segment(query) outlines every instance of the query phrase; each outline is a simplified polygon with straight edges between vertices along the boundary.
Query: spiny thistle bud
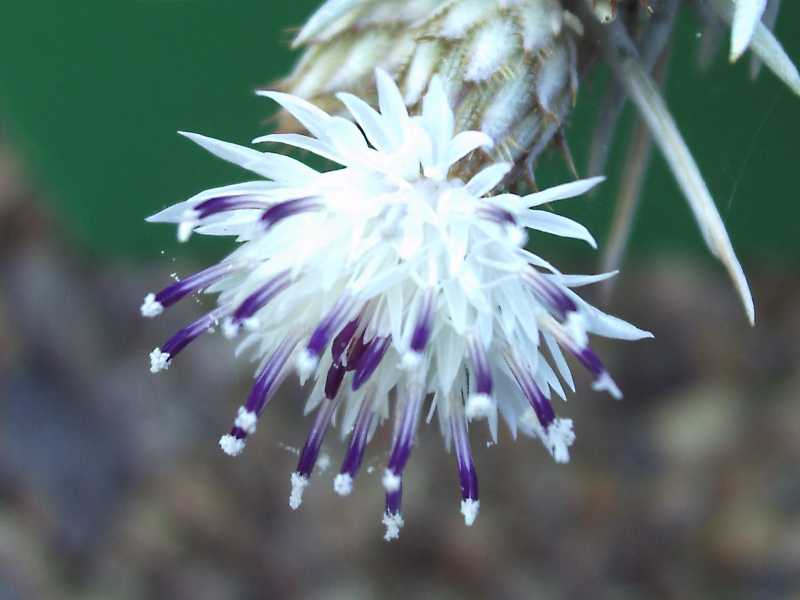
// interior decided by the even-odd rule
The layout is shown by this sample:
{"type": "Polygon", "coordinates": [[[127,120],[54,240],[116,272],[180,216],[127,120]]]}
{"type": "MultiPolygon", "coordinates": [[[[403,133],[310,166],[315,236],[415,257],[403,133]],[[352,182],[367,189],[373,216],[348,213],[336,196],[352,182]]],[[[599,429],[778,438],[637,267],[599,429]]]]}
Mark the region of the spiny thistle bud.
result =
{"type": "Polygon", "coordinates": [[[312,100],[324,109],[338,113],[344,109],[334,94],[345,91],[373,100],[376,95],[372,73],[377,66],[394,76],[409,107],[416,108],[434,75],[440,76],[455,114],[456,131],[480,130],[494,141],[492,148],[473,153],[459,168],[465,179],[493,161],[506,161],[518,166],[507,181],[518,180],[524,166],[531,178],[533,161],[559,133],[575,99],[578,85],[576,40],[582,32],[581,23],[556,0],[489,0],[345,1],[332,0],[320,7],[298,34],[293,45],[307,49],[294,71],[282,84],[291,93],[312,100]]]}

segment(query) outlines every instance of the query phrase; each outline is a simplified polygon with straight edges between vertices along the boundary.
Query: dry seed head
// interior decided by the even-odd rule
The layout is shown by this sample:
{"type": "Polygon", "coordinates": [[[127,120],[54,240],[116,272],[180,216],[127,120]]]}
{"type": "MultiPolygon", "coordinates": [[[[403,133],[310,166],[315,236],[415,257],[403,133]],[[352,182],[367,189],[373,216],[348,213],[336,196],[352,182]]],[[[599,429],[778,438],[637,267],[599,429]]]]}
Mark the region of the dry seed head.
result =
{"type": "MultiPolygon", "coordinates": [[[[282,85],[288,91],[311,101],[334,114],[344,110],[335,93],[346,91],[374,101],[376,95],[372,73],[377,66],[395,76],[408,106],[416,109],[433,75],[440,75],[455,113],[456,130],[481,130],[494,140],[492,149],[478,151],[453,174],[466,179],[491,162],[506,161],[521,167],[529,166],[560,130],[578,92],[576,40],[582,30],[579,21],[556,0],[364,0],[346,1],[336,0],[325,3],[309,20],[296,39],[294,45],[306,49],[295,69],[282,85]]],[[[280,127],[293,130],[297,126],[285,114],[280,127]]]]}

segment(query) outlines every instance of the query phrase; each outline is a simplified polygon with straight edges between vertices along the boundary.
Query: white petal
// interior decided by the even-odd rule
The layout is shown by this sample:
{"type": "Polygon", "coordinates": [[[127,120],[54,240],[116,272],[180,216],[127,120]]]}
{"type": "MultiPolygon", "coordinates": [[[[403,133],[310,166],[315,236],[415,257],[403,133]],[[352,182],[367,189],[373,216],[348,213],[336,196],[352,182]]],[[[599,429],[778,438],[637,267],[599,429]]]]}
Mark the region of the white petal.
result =
{"type": "Polygon", "coordinates": [[[501,182],[503,178],[510,170],[512,166],[510,163],[496,163],[479,171],[466,185],[465,188],[469,193],[475,197],[482,197],[497,186],[501,182]]]}
{"type": "Polygon", "coordinates": [[[315,176],[317,172],[296,160],[279,154],[265,153],[246,147],[212,138],[198,134],[186,132],[179,132],[208,151],[222,159],[235,164],[270,179],[274,179],[278,181],[303,180],[307,182],[309,178],[315,176]]]}
{"type": "Polygon", "coordinates": [[[570,198],[584,194],[606,179],[602,176],[597,176],[560,185],[532,194],[520,198],[525,205],[530,208],[558,200],[570,198]]]}
{"type": "Polygon", "coordinates": [[[735,62],[742,55],[749,45],[766,7],[767,0],[735,0],[735,5],[733,17],[732,28],[730,56],[730,61],[735,62]]]}
{"type": "MultiPolygon", "coordinates": [[[[609,279],[617,275],[620,271],[617,270],[609,272],[593,275],[587,275],[565,274],[554,277],[554,280],[568,287],[573,288],[580,287],[604,281],[609,279]]],[[[549,277],[549,275],[544,276],[549,277]]]]}
{"type": "Polygon", "coordinates": [[[453,135],[454,127],[454,117],[441,80],[439,76],[434,76],[429,85],[428,91],[423,98],[422,116],[426,129],[432,140],[434,148],[434,160],[438,162],[444,159],[443,153],[445,153],[453,135]]]}
{"type": "Polygon", "coordinates": [[[327,143],[305,135],[289,133],[290,134],[268,134],[254,139],[252,143],[280,143],[302,149],[313,153],[319,156],[330,160],[339,164],[345,164],[343,159],[338,152],[327,143]]]}
{"type": "Polygon", "coordinates": [[[375,73],[380,112],[388,123],[395,125],[398,139],[409,118],[407,109],[401,93],[393,79],[383,69],[376,69],[375,73]]]}
{"type": "Polygon", "coordinates": [[[346,107],[363,130],[367,138],[373,146],[379,150],[386,150],[389,146],[390,138],[386,131],[383,120],[380,114],[376,111],[366,102],[354,95],[346,93],[340,93],[336,96],[346,107]]]}
{"type": "Polygon", "coordinates": [[[484,133],[479,131],[464,131],[456,135],[450,142],[447,149],[447,154],[445,158],[445,166],[448,168],[474,150],[481,147],[488,149],[494,145],[491,137],[484,133]]]}
{"type": "Polygon", "coordinates": [[[346,15],[352,9],[360,4],[362,0],[329,0],[320,6],[316,11],[309,19],[299,33],[293,42],[293,47],[298,47],[308,42],[312,39],[320,35],[332,23],[346,15]]]}
{"type": "Polygon", "coordinates": [[[273,91],[257,91],[258,95],[270,98],[279,104],[293,116],[313,135],[318,138],[324,138],[327,127],[331,117],[325,112],[309,102],[301,98],[285,93],[273,91]]]}
{"type": "Polygon", "coordinates": [[[518,219],[521,225],[537,230],[559,236],[580,239],[585,241],[594,248],[597,248],[597,243],[588,229],[579,223],[571,219],[547,211],[539,210],[532,210],[520,215],[518,219]]]}

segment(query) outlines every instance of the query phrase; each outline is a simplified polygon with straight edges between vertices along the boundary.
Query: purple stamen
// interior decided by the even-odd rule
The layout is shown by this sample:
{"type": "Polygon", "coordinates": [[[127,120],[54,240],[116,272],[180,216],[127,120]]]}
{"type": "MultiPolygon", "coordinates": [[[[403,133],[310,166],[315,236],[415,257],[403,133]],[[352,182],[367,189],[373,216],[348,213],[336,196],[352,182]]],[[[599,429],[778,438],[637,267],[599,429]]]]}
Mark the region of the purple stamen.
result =
{"type": "Polygon", "coordinates": [[[346,370],[341,364],[334,362],[329,369],[326,379],[325,386],[325,396],[330,400],[335,398],[341,386],[346,370]]]}
{"type": "Polygon", "coordinates": [[[342,362],[341,359],[342,355],[353,337],[359,324],[359,319],[357,318],[352,320],[344,326],[334,338],[332,343],[331,350],[334,363],[335,362],[342,362]]]}
{"type": "Polygon", "coordinates": [[[239,195],[241,196],[224,196],[212,198],[202,202],[193,208],[197,220],[201,220],[218,213],[247,209],[265,209],[269,206],[264,200],[257,196],[239,195]]]}
{"type": "Polygon", "coordinates": [[[388,474],[400,477],[406,465],[411,452],[415,434],[418,424],[424,393],[418,385],[409,383],[409,388],[406,392],[405,402],[396,419],[393,443],[387,467],[388,474]]]}
{"type": "Polygon", "coordinates": [[[339,473],[334,483],[336,491],[343,496],[350,493],[353,481],[362,463],[370,430],[375,418],[375,413],[373,409],[373,397],[367,397],[362,403],[351,435],[351,439],[339,473]]]}
{"type": "Polygon", "coordinates": [[[597,378],[604,374],[606,370],[603,364],[595,352],[588,346],[586,347],[572,352],[582,365],[596,378],[597,378]]]}
{"type": "Polygon", "coordinates": [[[526,279],[535,293],[542,300],[553,308],[560,318],[565,318],[568,313],[578,311],[577,306],[572,299],[567,296],[560,288],[551,281],[544,277],[536,269],[532,268],[528,271],[526,279]]]}
{"type": "Polygon", "coordinates": [[[333,332],[337,330],[342,326],[342,322],[346,316],[352,303],[352,298],[348,296],[344,296],[338,300],[330,311],[317,326],[310,337],[306,347],[307,352],[312,356],[317,358],[321,355],[323,350],[330,340],[333,332]]]}
{"type": "Polygon", "coordinates": [[[223,312],[220,308],[208,313],[195,321],[172,336],[160,349],[162,353],[168,355],[170,361],[183,349],[203,333],[214,327],[218,322],[223,312]]]}
{"type": "Polygon", "coordinates": [[[301,477],[308,479],[310,476],[316,463],[325,434],[328,430],[333,413],[338,403],[336,400],[324,400],[322,405],[318,412],[310,433],[301,451],[296,471],[301,477]]]}
{"type": "Polygon", "coordinates": [[[415,353],[420,354],[425,350],[431,334],[433,320],[434,290],[426,290],[423,295],[417,316],[417,320],[413,330],[410,345],[411,351],[415,353]]]}
{"type": "Polygon", "coordinates": [[[234,313],[232,320],[235,325],[252,317],[275,297],[279,293],[288,287],[289,283],[289,270],[278,273],[257,290],[246,298],[238,307],[234,313]]]}
{"type": "Polygon", "coordinates": [[[537,418],[544,431],[546,432],[555,419],[555,413],[550,402],[541,391],[531,375],[515,360],[509,359],[509,365],[519,387],[527,399],[537,418]]]}
{"type": "Polygon", "coordinates": [[[370,377],[374,372],[380,363],[389,347],[391,340],[391,335],[384,337],[375,337],[368,343],[363,353],[359,356],[358,361],[355,365],[355,373],[353,378],[352,387],[353,391],[357,391],[370,377]]]}
{"type": "Polygon", "coordinates": [[[182,279],[158,292],[155,296],[155,300],[164,308],[171,306],[189,294],[200,289],[208,286],[218,281],[230,273],[235,267],[230,263],[220,263],[182,279]]]}
{"type": "Polygon", "coordinates": [[[255,382],[248,397],[245,407],[248,411],[260,416],[269,401],[287,374],[286,364],[296,344],[294,340],[287,337],[279,345],[264,365],[255,382]]]}
{"type": "Polygon", "coordinates": [[[261,221],[268,229],[280,221],[295,215],[321,208],[321,204],[313,198],[299,198],[278,203],[270,207],[261,217],[261,221]]]}
{"type": "Polygon", "coordinates": [[[478,480],[476,470],[472,459],[466,423],[463,414],[459,411],[452,412],[451,419],[451,429],[458,467],[462,499],[461,511],[465,518],[465,522],[469,527],[473,524],[479,509],[478,480]]]}

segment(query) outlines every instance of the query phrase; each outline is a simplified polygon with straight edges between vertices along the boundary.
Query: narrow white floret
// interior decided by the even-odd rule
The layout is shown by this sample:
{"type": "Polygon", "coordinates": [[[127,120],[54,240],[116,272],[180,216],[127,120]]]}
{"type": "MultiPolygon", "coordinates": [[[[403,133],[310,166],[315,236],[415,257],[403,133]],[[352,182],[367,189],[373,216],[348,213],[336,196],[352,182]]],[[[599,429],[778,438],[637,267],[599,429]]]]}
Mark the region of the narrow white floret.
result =
{"type": "Polygon", "coordinates": [[[401,483],[401,477],[393,473],[390,469],[386,469],[384,475],[382,479],[382,484],[384,488],[387,492],[395,492],[400,489],[401,483]]]}
{"type": "Polygon", "coordinates": [[[319,362],[319,357],[316,355],[308,351],[305,347],[298,355],[296,361],[296,368],[302,383],[306,380],[316,368],[319,362]]]}
{"type": "Polygon", "coordinates": [[[197,213],[192,209],[185,211],[183,219],[178,225],[177,232],[177,238],[180,243],[184,243],[189,240],[194,230],[194,228],[197,224],[197,213]]]}
{"type": "Polygon", "coordinates": [[[302,503],[303,493],[309,482],[307,478],[296,472],[291,474],[291,491],[289,501],[289,505],[292,510],[298,509],[302,503]]]}
{"type": "Polygon", "coordinates": [[[476,520],[479,510],[480,504],[479,500],[468,499],[466,500],[462,500],[461,505],[461,512],[464,517],[465,525],[468,526],[472,526],[476,520]]]}
{"type": "Polygon", "coordinates": [[[254,433],[256,430],[256,426],[258,418],[255,412],[248,411],[244,406],[240,406],[237,416],[235,420],[234,425],[242,430],[249,435],[254,433]]]}
{"type": "Polygon", "coordinates": [[[568,334],[577,345],[579,348],[585,348],[588,344],[588,336],[586,328],[586,319],[582,312],[572,311],[567,314],[564,324],[564,328],[568,334]]]}
{"type": "Polygon", "coordinates": [[[594,391],[603,391],[607,392],[616,399],[622,399],[622,394],[618,386],[607,372],[604,372],[593,382],[592,387],[594,391]]]}
{"type": "Polygon", "coordinates": [[[466,417],[469,421],[482,419],[490,417],[493,414],[495,407],[494,403],[491,397],[486,394],[471,394],[466,402],[465,413],[466,417]]]}
{"type": "Polygon", "coordinates": [[[170,355],[161,351],[159,348],[155,348],[149,355],[151,367],[150,368],[151,373],[156,373],[168,369],[170,362],[170,355]]]}
{"type": "Polygon", "coordinates": [[[554,459],[558,463],[566,463],[570,461],[569,448],[575,440],[575,435],[572,429],[573,423],[571,419],[556,419],[549,427],[547,433],[548,447],[554,459]]]}
{"type": "Polygon", "coordinates": [[[400,513],[391,514],[386,511],[383,516],[382,522],[386,529],[384,538],[387,542],[398,538],[400,530],[404,526],[404,521],[400,513]]]}
{"type": "Polygon", "coordinates": [[[260,328],[261,323],[260,319],[256,317],[251,317],[244,320],[242,323],[245,329],[251,332],[256,331],[260,328]]]}
{"type": "Polygon", "coordinates": [[[401,369],[409,371],[417,368],[420,364],[422,360],[422,354],[417,352],[412,351],[408,351],[403,354],[400,365],[401,369]]]}
{"type": "Polygon", "coordinates": [[[335,477],[334,482],[334,489],[336,493],[342,496],[347,496],[352,492],[353,484],[353,480],[350,474],[344,473],[340,473],[335,477]]]}
{"type": "Polygon", "coordinates": [[[224,319],[222,323],[222,330],[223,334],[226,339],[231,339],[235,338],[238,334],[239,330],[239,325],[232,320],[229,316],[228,318],[224,319]]]}
{"type": "Polygon", "coordinates": [[[143,317],[148,318],[153,318],[159,316],[164,311],[163,305],[155,299],[155,294],[149,292],[145,297],[140,309],[143,317]]]}

